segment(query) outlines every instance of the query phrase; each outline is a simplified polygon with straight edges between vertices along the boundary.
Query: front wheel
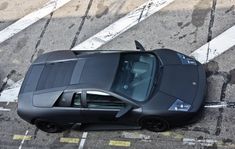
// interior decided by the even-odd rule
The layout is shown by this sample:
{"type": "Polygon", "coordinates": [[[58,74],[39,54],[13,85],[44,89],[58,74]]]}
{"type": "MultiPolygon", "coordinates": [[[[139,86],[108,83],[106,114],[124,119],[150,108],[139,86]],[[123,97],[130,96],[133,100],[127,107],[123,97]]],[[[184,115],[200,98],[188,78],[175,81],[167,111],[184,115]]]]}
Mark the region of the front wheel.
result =
{"type": "Polygon", "coordinates": [[[156,132],[161,132],[166,130],[169,129],[169,125],[167,121],[162,120],[158,119],[154,119],[155,118],[151,119],[147,119],[142,122],[142,127],[148,130],[156,132]]]}
{"type": "Polygon", "coordinates": [[[62,127],[52,122],[43,121],[39,120],[36,120],[35,123],[36,127],[41,130],[49,133],[55,133],[60,132],[62,131],[62,127]]]}

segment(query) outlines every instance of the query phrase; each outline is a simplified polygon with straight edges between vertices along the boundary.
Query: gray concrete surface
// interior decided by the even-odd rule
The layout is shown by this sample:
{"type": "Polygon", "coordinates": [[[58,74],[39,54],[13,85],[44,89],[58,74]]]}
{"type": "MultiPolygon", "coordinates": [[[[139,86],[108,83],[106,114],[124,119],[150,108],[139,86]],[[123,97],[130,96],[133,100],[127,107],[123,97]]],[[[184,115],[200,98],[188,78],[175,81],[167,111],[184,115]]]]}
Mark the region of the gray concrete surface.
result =
{"type": "MultiPolygon", "coordinates": [[[[14,81],[21,79],[24,75],[32,60],[41,54],[48,51],[69,49],[73,45],[78,44],[117,20],[146,1],[142,0],[110,0],[91,0],[87,1],[73,0],[60,9],[48,16],[6,41],[0,44],[0,91],[8,86],[3,82],[6,77],[14,81]]],[[[158,48],[171,48],[189,55],[190,53],[235,24],[235,0],[176,0],[171,4],[103,46],[99,49],[135,49],[134,40],[139,40],[147,50],[158,48]]],[[[235,118],[234,116],[235,108],[231,106],[228,108],[204,108],[200,118],[196,123],[173,129],[168,132],[162,133],[155,133],[144,130],[132,131],[93,131],[88,133],[84,148],[129,148],[109,146],[109,140],[130,141],[130,148],[167,148],[171,149],[206,148],[235,148],[235,118]],[[127,132],[133,138],[126,138],[122,133],[127,132]],[[191,145],[184,140],[193,139],[191,145]],[[216,140],[215,143],[208,144],[208,140],[216,140]],[[148,140],[137,136],[147,136],[148,140]]],[[[64,137],[82,139],[82,132],[74,129],[56,134],[50,134],[42,132],[19,118],[16,113],[17,103],[0,103],[0,107],[11,109],[11,111],[0,111],[0,148],[19,148],[22,140],[13,140],[14,135],[24,135],[27,130],[31,139],[24,142],[21,148],[78,148],[79,143],[61,143],[59,138],[64,137]]],[[[206,97],[206,102],[211,103],[225,101],[230,103],[235,102],[235,47],[221,55],[205,66],[207,71],[208,91],[206,97]]],[[[43,5],[48,0],[33,1],[29,0],[17,1],[18,0],[6,1],[0,1],[0,30],[11,24],[11,23],[43,5]]]]}

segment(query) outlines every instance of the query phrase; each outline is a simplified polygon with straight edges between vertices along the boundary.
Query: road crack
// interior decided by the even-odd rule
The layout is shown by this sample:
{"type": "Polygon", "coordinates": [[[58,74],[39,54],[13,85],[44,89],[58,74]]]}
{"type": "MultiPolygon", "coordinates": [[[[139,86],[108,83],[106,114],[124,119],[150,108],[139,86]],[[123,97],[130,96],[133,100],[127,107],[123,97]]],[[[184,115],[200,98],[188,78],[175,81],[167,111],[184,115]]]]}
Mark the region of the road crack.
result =
{"type": "Polygon", "coordinates": [[[71,50],[75,45],[77,40],[79,35],[80,35],[82,29],[84,24],[87,17],[92,4],[93,0],[90,0],[88,4],[87,8],[83,17],[82,18],[81,22],[78,28],[78,31],[76,33],[71,45],[70,48],[71,50]]]}
{"type": "Polygon", "coordinates": [[[217,2],[217,0],[213,0],[212,5],[210,19],[208,31],[207,41],[208,43],[207,56],[206,61],[208,61],[208,59],[210,51],[210,42],[212,39],[212,28],[214,24],[215,15],[215,11],[217,2]]]}
{"type": "Polygon", "coordinates": [[[38,40],[35,46],[35,50],[31,57],[30,62],[32,63],[34,59],[37,52],[38,52],[38,48],[41,42],[42,38],[43,38],[47,28],[52,18],[53,14],[53,11],[50,15],[50,16],[47,20],[40,35],[38,40]]]}
{"type": "MultiPolygon", "coordinates": [[[[222,124],[223,118],[223,114],[224,110],[223,108],[219,108],[219,117],[218,115],[217,120],[215,134],[217,136],[219,136],[221,131],[222,124]]],[[[230,75],[226,73],[223,74],[223,75],[225,79],[225,81],[222,86],[220,97],[220,101],[223,102],[225,98],[225,95],[226,89],[230,81],[230,75]]]]}

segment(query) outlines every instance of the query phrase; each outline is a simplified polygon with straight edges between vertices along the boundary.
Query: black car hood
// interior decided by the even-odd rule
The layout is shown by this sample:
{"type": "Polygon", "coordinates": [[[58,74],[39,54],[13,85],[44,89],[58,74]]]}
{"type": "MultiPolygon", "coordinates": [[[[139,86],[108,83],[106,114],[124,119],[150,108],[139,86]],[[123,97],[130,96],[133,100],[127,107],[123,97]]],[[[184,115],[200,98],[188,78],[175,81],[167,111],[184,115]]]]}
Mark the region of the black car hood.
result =
{"type": "Polygon", "coordinates": [[[163,72],[161,80],[161,82],[159,90],[164,93],[179,99],[187,103],[192,104],[197,92],[198,86],[197,87],[198,79],[198,75],[197,66],[193,65],[168,65],[163,68],[163,72]]]}
{"type": "Polygon", "coordinates": [[[160,49],[154,51],[158,56],[162,64],[162,72],[161,76],[162,76],[158,85],[160,91],[175,98],[175,99],[179,99],[189,104],[192,104],[196,95],[198,90],[199,78],[198,66],[201,64],[197,63],[191,58],[181,53],[177,52],[167,49],[160,49]],[[192,61],[195,63],[188,63],[192,61]]]}
{"type": "Polygon", "coordinates": [[[157,113],[162,116],[168,116],[170,106],[178,99],[192,105],[196,96],[198,88],[193,82],[197,83],[198,81],[198,75],[197,66],[187,65],[179,65],[175,64],[177,65],[165,65],[162,69],[160,80],[158,86],[152,94],[152,95],[149,100],[145,103],[144,104],[143,109],[147,115],[153,115],[157,113]]]}

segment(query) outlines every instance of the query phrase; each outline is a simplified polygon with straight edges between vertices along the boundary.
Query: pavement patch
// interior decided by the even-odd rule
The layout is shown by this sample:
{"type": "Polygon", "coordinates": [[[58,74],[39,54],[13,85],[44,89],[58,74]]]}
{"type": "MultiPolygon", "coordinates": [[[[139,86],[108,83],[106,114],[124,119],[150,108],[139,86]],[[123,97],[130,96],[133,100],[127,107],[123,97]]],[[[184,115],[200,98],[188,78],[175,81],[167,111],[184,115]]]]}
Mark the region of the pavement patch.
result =
{"type": "Polygon", "coordinates": [[[122,141],[110,140],[109,145],[112,146],[126,147],[130,147],[131,143],[130,141],[122,141]]]}

